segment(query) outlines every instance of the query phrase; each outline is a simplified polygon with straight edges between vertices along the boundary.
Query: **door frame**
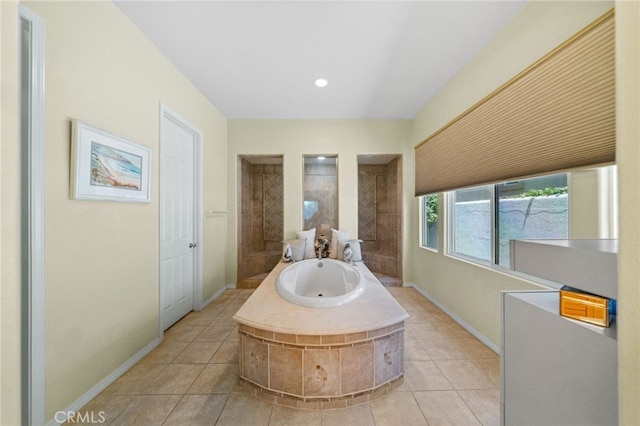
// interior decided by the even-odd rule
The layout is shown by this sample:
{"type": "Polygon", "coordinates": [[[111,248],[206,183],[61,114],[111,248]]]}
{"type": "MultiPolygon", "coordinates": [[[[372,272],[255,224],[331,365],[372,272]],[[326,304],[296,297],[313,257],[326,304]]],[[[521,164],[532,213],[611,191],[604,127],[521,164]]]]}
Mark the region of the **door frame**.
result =
{"type": "MultiPolygon", "coordinates": [[[[202,131],[164,104],[160,102],[160,154],[158,164],[161,164],[161,157],[164,138],[163,125],[164,121],[171,121],[193,135],[194,139],[194,203],[193,207],[194,217],[194,241],[196,245],[194,249],[193,275],[194,279],[193,286],[193,310],[202,310],[202,282],[203,278],[202,267],[203,250],[202,246],[203,224],[203,179],[202,146],[203,135],[202,131]]],[[[159,311],[158,324],[159,336],[162,340],[164,332],[163,328],[162,305],[161,297],[163,284],[160,261],[158,265],[159,275],[159,311]]],[[[159,220],[159,259],[163,258],[162,242],[163,238],[162,220],[159,220]]],[[[162,217],[161,202],[158,202],[159,217],[162,217]]],[[[162,187],[159,187],[159,198],[162,199],[162,187]]],[[[164,172],[160,165],[159,176],[164,172]]]]}
{"type": "MultiPolygon", "coordinates": [[[[28,96],[28,103],[26,107],[27,132],[20,137],[23,170],[21,180],[21,204],[22,216],[27,218],[21,226],[22,264],[21,277],[21,304],[23,312],[21,321],[22,349],[26,355],[26,359],[21,368],[22,393],[21,398],[23,424],[36,425],[45,423],[45,248],[45,125],[44,118],[45,62],[45,22],[41,17],[22,4],[18,4],[18,34],[20,46],[18,54],[22,57],[23,52],[22,37],[22,18],[30,23],[30,37],[28,75],[29,92],[25,94],[20,88],[21,117],[20,121],[22,130],[23,96],[28,96]]],[[[21,68],[20,79],[23,77],[21,68]]]]}

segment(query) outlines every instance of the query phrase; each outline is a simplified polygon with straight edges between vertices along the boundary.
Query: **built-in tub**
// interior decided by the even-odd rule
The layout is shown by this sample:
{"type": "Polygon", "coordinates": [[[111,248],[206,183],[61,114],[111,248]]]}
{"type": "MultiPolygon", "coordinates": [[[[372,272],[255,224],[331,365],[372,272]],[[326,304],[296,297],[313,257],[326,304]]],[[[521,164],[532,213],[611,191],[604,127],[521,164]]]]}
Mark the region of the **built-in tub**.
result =
{"type": "Polygon", "coordinates": [[[362,278],[357,268],[342,261],[331,259],[308,259],[292,264],[281,271],[276,280],[276,289],[279,295],[288,301],[297,305],[318,308],[336,307],[351,302],[364,292],[366,283],[362,278]]]}
{"type": "Polygon", "coordinates": [[[321,309],[294,304],[281,297],[276,288],[277,278],[290,264],[279,263],[233,317],[239,324],[239,368],[240,382],[255,395],[276,404],[311,409],[344,407],[367,402],[390,391],[402,383],[404,374],[404,320],[409,316],[362,262],[354,266],[364,284],[362,293],[348,303],[321,309]]]}

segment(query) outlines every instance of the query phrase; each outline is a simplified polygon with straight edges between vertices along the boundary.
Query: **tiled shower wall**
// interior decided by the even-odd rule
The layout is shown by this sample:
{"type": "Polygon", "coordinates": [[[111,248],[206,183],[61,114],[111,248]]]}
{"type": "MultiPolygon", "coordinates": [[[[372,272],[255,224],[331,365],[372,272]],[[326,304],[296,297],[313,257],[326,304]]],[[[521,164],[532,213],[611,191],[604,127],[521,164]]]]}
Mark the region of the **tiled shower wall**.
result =
{"type": "Polygon", "coordinates": [[[252,164],[245,159],[240,158],[240,190],[239,199],[240,222],[238,240],[238,281],[269,272],[278,262],[281,256],[283,233],[283,169],[281,164],[252,164]]]}
{"type": "Polygon", "coordinates": [[[360,239],[364,240],[363,247],[363,259],[372,271],[400,279],[402,278],[402,231],[401,227],[402,211],[402,183],[401,179],[402,169],[401,159],[399,157],[384,165],[377,165],[359,164],[358,169],[358,234],[360,239]]]}
{"type": "Polygon", "coordinates": [[[309,229],[316,228],[316,236],[323,234],[329,238],[331,237],[331,228],[338,229],[337,166],[335,162],[332,164],[306,164],[304,170],[304,177],[303,188],[305,201],[318,201],[318,211],[308,220],[304,220],[304,229],[309,229]]]}

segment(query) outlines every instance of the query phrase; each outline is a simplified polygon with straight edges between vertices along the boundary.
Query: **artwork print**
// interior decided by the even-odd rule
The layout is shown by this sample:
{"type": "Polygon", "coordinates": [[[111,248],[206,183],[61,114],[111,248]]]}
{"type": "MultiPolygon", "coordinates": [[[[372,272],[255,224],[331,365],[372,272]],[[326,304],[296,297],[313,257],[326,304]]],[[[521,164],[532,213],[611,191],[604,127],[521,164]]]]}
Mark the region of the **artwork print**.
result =
{"type": "Polygon", "coordinates": [[[97,200],[135,202],[151,202],[150,182],[151,150],[147,147],[130,141],[108,132],[88,125],[75,119],[72,123],[71,164],[71,179],[70,186],[72,199],[81,200],[97,200]]]}
{"type": "Polygon", "coordinates": [[[91,143],[91,185],[120,188],[130,190],[140,191],[142,187],[142,157],[95,142],[91,143]]]}

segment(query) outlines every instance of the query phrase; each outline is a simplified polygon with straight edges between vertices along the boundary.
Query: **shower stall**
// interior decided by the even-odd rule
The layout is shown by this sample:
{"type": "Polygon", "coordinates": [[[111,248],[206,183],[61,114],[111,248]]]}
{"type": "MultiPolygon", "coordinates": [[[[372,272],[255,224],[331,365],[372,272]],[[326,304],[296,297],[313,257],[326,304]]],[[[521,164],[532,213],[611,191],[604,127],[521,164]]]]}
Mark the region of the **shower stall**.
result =
{"type": "Polygon", "coordinates": [[[238,159],[238,226],[237,247],[238,253],[237,288],[256,288],[279,261],[282,253],[283,227],[283,156],[241,155],[238,159]]]}
{"type": "Polygon", "coordinates": [[[362,241],[362,253],[364,262],[383,284],[389,286],[402,286],[402,155],[358,155],[358,236],[362,241]]]}

